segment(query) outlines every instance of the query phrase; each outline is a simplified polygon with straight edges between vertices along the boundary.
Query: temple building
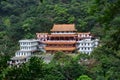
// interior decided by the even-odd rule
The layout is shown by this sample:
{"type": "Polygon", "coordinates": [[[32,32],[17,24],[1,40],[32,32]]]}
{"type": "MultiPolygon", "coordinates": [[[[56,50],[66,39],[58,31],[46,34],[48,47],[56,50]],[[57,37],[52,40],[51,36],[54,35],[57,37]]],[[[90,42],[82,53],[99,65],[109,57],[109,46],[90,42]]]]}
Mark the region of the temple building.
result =
{"type": "MultiPolygon", "coordinates": [[[[34,39],[20,40],[19,41],[20,46],[20,50],[18,50],[15,54],[15,56],[11,58],[11,61],[8,61],[9,65],[12,66],[17,65],[19,68],[19,65],[26,62],[30,59],[33,54],[34,57],[34,52],[37,51],[41,51],[47,53],[54,53],[58,51],[61,51],[67,53],[73,53],[78,52],[82,53],[89,54],[93,51],[94,48],[98,46],[99,42],[99,39],[98,39],[93,36],[92,36],[90,32],[77,32],[77,29],[76,29],[74,24],[54,24],[53,28],[49,31],[51,31],[51,33],[36,33],[37,39],[38,40],[34,39]]],[[[45,59],[45,62],[49,63],[50,59],[46,57],[43,57],[48,59],[45,59]]]]}
{"type": "Polygon", "coordinates": [[[10,60],[9,63],[11,66],[16,65],[20,66],[18,65],[26,62],[30,59],[31,55],[33,55],[34,52],[38,50],[38,40],[19,40],[20,47],[20,51],[19,49],[15,54],[15,56],[11,58],[11,62],[10,60]]]}
{"type": "Polygon", "coordinates": [[[75,28],[75,24],[54,24],[53,28],[49,31],[51,31],[51,33],[36,33],[37,39],[38,39],[40,43],[45,44],[43,45],[39,44],[42,46],[40,46],[45,52],[49,53],[53,53],[58,51],[62,51],[68,53],[73,53],[77,51],[83,53],[90,54],[94,48],[98,46],[98,44],[99,40],[92,36],[90,32],[77,32],[77,29],[75,28]]]}

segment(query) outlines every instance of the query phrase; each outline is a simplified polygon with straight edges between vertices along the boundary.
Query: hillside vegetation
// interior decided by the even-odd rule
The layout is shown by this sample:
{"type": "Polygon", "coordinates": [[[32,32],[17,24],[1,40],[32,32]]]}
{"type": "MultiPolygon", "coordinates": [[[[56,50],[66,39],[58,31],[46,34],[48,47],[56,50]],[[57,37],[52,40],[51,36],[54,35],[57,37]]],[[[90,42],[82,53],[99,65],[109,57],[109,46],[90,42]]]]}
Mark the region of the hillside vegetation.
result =
{"type": "MultiPolygon", "coordinates": [[[[120,71],[120,18],[120,0],[0,0],[0,79],[5,80],[120,80],[120,75],[119,77],[120,71]],[[65,56],[60,57],[60,60],[55,58],[50,64],[47,64],[43,63],[41,59],[37,58],[32,58],[29,62],[18,68],[14,67],[10,68],[8,67],[7,62],[10,58],[13,54],[14,56],[15,51],[19,49],[18,42],[18,40],[23,39],[37,38],[36,37],[35,32],[49,32],[53,25],[54,24],[60,24],[64,23],[65,24],[70,23],[74,23],[75,24],[78,31],[85,32],[89,31],[91,32],[96,36],[100,37],[101,42],[101,46],[94,50],[92,54],[90,56],[86,55],[81,55],[81,54],[76,57],[73,58],[69,56],[64,55],[64,53],[60,53],[65,56]],[[95,63],[91,65],[79,64],[79,60],[83,59],[84,56],[84,59],[90,59],[95,60],[95,63]],[[83,56],[82,58],[80,57],[83,56]]],[[[59,52],[57,53],[60,54],[59,52]]],[[[59,56],[61,55],[56,55],[59,56]]]]}

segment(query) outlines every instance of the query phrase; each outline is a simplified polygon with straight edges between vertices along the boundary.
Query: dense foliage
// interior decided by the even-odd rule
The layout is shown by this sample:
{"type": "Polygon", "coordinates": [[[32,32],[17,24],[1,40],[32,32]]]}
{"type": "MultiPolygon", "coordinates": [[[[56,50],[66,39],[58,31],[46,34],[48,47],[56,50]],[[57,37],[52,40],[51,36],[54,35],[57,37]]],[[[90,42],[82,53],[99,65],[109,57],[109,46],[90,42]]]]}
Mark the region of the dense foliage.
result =
{"type": "Polygon", "coordinates": [[[0,79],[5,80],[43,80],[41,79],[48,80],[120,80],[120,75],[119,77],[120,71],[120,25],[120,0],[0,0],[0,79]],[[99,47],[93,51],[93,52],[90,56],[82,54],[73,57],[66,55],[62,53],[57,52],[50,64],[46,64],[39,58],[34,57],[27,63],[18,68],[14,67],[10,68],[8,67],[7,62],[14,53],[19,48],[17,43],[19,39],[24,39],[35,38],[35,33],[38,32],[49,32],[53,24],[57,24],[60,23],[75,23],[78,30],[79,31],[90,31],[95,35],[100,37],[101,43],[100,47],[99,47]],[[92,62],[88,65],[85,61],[87,60],[92,62]]]}

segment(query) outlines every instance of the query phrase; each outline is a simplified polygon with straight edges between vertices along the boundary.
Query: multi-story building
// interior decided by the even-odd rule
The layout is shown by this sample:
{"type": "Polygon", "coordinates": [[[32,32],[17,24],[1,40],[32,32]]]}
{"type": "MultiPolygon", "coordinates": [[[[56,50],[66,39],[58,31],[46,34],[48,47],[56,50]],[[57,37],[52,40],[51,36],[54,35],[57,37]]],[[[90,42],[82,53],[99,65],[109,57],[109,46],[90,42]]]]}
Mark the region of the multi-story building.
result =
{"type": "Polygon", "coordinates": [[[78,51],[78,52],[87,53],[85,54],[90,54],[93,50],[96,46],[97,48],[96,41],[97,43],[97,39],[94,40],[90,39],[82,39],[84,40],[77,41],[77,46],[76,44],[78,51]]]}
{"type": "Polygon", "coordinates": [[[92,36],[90,32],[85,32],[87,33],[84,32],[82,33],[77,33],[78,37],[77,44],[76,45],[78,52],[87,53],[85,54],[90,54],[93,50],[94,48],[98,46],[98,44],[99,40],[97,39],[93,36],[92,36]]]}
{"type": "Polygon", "coordinates": [[[38,50],[38,40],[21,40],[19,41],[20,45],[20,50],[18,50],[15,54],[15,56],[10,59],[12,60],[8,63],[11,65],[17,65],[28,61],[28,60],[31,56],[33,53],[34,52],[38,50]]]}
{"type": "Polygon", "coordinates": [[[94,48],[98,46],[98,42],[99,40],[92,36],[90,32],[84,32],[78,33],[76,28],[75,30],[75,25],[73,24],[54,24],[53,28],[51,29],[51,33],[36,33],[37,37],[37,38],[39,41],[40,42],[45,44],[40,46],[43,48],[41,49],[45,49],[43,50],[49,53],[53,53],[57,51],[69,52],[71,53],[76,51],[84,53],[90,54],[94,48]]]}
{"type": "Polygon", "coordinates": [[[35,40],[21,40],[19,41],[20,45],[20,50],[16,52],[14,57],[11,58],[11,61],[9,61],[10,66],[11,65],[18,65],[19,67],[19,64],[27,62],[35,51],[39,51],[40,50],[44,52],[51,53],[57,52],[58,51],[62,51],[68,53],[73,53],[77,51],[81,53],[83,53],[90,54],[93,50],[94,48],[98,46],[99,39],[96,39],[96,38],[92,36],[90,32],[80,32],[82,33],[77,32],[77,29],[75,29],[75,25],[73,24],[54,24],[53,28],[51,29],[51,33],[36,33],[37,39],[38,40],[33,39],[35,40]]]}
{"type": "Polygon", "coordinates": [[[38,41],[39,39],[41,43],[42,41],[46,46],[44,48],[46,52],[48,52],[52,53],[57,51],[70,52],[74,52],[76,49],[76,40],[77,36],[76,33],[77,29],[76,31],[75,26],[74,24],[64,24],[60,25],[54,25],[52,29],[51,28],[51,33],[47,34],[49,33],[44,34],[42,33],[36,33],[38,41]],[[43,37],[44,35],[44,39],[43,37]]]}

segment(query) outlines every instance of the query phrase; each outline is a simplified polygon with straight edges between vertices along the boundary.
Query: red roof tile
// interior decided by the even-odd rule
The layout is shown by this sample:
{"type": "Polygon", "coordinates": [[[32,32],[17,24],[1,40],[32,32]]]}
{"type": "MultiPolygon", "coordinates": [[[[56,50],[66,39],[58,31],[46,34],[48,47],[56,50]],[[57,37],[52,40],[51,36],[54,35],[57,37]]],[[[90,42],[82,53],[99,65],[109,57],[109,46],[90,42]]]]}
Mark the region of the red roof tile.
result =
{"type": "Polygon", "coordinates": [[[54,24],[53,29],[52,27],[51,31],[77,31],[75,28],[75,24],[54,24]]]}

